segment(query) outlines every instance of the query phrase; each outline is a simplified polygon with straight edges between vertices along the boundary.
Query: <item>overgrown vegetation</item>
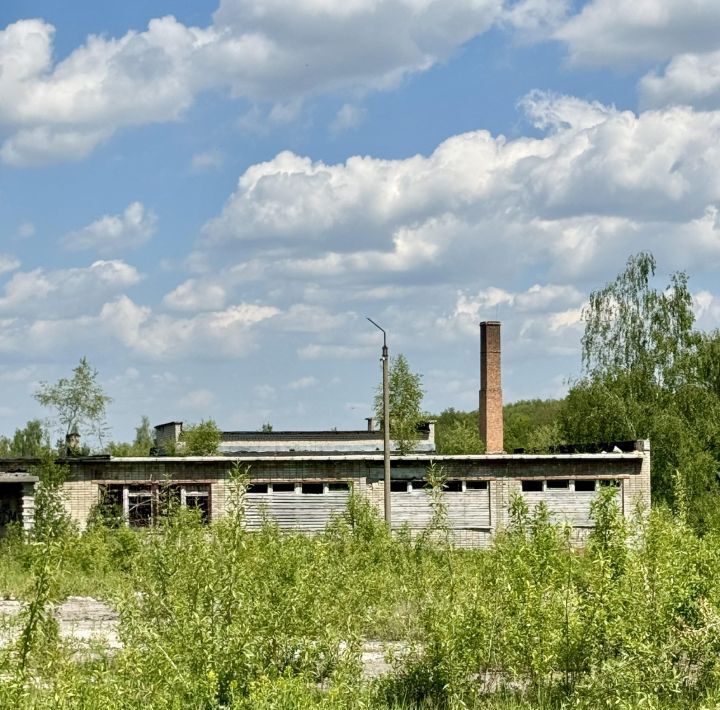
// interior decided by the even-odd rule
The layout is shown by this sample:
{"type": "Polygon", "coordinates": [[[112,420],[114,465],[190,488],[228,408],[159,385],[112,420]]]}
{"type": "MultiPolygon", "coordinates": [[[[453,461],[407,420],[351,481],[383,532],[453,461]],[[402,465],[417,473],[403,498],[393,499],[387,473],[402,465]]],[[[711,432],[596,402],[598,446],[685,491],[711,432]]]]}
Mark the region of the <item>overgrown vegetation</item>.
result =
{"type": "Polygon", "coordinates": [[[462,550],[450,544],[440,467],[428,472],[433,515],[430,531],[414,539],[404,531],[391,537],[373,508],[357,497],[321,535],[285,534],[268,521],[259,533],[249,533],[244,527],[245,470],[236,470],[231,481],[231,504],[227,515],[208,529],[192,512],[177,507],[152,531],[138,532],[96,524],[80,536],[57,505],[62,470],[45,462],[38,499],[38,523],[33,540],[4,539],[0,565],[6,583],[10,567],[23,577],[22,593],[28,603],[11,642],[0,649],[0,706],[19,708],[563,708],[712,708],[720,701],[720,543],[715,536],[698,537],[684,518],[660,508],[630,523],[621,517],[612,486],[603,489],[592,511],[597,525],[582,553],[571,547],[571,530],[552,524],[544,507],[529,511],[520,497],[514,501],[510,527],[489,550],[462,550]],[[50,609],[66,594],[85,590],[88,580],[94,580],[95,592],[119,608],[122,649],[82,648],[60,638],[50,609]],[[366,638],[389,642],[391,672],[374,679],[364,677],[360,651],[366,638]]]}
{"type": "Polygon", "coordinates": [[[180,435],[180,439],[178,443],[177,453],[181,455],[196,456],[206,456],[216,454],[221,440],[221,434],[220,430],[213,419],[203,420],[197,424],[192,424],[184,427],[180,435]]]}

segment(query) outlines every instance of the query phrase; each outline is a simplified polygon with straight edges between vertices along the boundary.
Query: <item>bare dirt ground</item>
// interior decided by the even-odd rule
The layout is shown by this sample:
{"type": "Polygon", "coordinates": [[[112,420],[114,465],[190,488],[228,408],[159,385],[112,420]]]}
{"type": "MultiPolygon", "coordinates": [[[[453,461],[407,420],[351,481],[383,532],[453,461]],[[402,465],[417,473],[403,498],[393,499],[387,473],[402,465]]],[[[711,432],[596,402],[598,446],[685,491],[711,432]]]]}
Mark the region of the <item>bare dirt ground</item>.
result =
{"type": "MultiPolygon", "coordinates": [[[[118,614],[108,604],[90,597],[69,597],[55,609],[55,616],[58,621],[61,638],[84,644],[96,643],[109,649],[116,649],[121,647],[118,635],[118,614]]],[[[361,656],[366,677],[371,678],[383,675],[392,669],[385,659],[387,649],[403,652],[405,644],[368,640],[364,642],[361,656]]],[[[11,620],[21,612],[24,604],[17,600],[0,600],[0,620],[11,620]]],[[[14,634],[7,628],[0,628],[0,646],[9,642],[14,634]]]]}

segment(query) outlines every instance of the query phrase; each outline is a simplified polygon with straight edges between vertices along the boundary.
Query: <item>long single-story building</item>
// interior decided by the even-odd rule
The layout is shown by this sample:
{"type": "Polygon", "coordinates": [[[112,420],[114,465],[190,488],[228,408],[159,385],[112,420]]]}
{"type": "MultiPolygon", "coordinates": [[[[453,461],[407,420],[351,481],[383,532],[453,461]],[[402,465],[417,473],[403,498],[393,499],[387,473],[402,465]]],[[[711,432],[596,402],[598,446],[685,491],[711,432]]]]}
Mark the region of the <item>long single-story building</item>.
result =
{"type": "MultiPolygon", "coordinates": [[[[223,432],[221,455],[196,457],[178,455],[117,458],[108,456],[68,457],[61,460],[69,469],[63,492],[68,513],[82,529],[97,505],[112,505],[129,526],[150,527],[163,513],[170,497],[183,506],[198,509],[205,520],[214,521],[224,514],[229,504],[231,472],[237,465],[247,468],[249,483],[246,496],[248,528],[257,528],[266,516],[285,530],[321,531],[332,517],[343,512],[352,493],[366,498],[382,512],[384,505],[382,436],[369,421],[368,430],[343,432],[223,432]]],[[[595,447],[585,447],[583,453],[508,454],[503,451],[502,393],[500,383],[500,323],[481,323],[480,431],[488,451],[482,455],[441,455],[434,452],[434,430],[431,422],[421,428],[419,451],[409,455],[391,455],[391,504],[393,529],[407,526],[413,531],[424,529],[432,515],[425,478],[429,465],[441,466],[447,482],[445,492],[450,525],[457,544],[483,546],[508,523],[512,498],[521,494],[531,508],[543,501],[555,520],[569,523],[580,540],[591,527],[590,506],[603,486],[617,486],[622,513],[629,515],[639,506],[650,507],[650,453],[648,441],[617,442],[595,447]]],[[[24,459],[0,459],[0,525],[18,521],[30,529],[34,515],[35,461],[24,459]]],[[[158,451],[166,446],[175,450],[183,426],[178,421],[156,427],[158,451]]]]}

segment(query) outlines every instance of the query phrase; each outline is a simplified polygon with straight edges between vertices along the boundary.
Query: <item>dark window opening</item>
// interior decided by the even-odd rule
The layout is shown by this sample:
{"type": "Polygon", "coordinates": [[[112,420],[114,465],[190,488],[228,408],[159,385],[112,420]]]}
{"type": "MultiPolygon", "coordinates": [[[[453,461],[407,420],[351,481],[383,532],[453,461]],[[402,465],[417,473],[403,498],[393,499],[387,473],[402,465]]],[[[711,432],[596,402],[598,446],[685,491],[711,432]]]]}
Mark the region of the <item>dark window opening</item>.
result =
{"type": "Polygon", "coordinates": [[[148,527],[152,525],[154,514],[153,495],[151,489],[134,486],[128,486],[128,523],[134,527],[148,527]]]}
{"type": "Polygon", "coordinates": [[[569,480],[564,479],[562,480],[546,480],[546,487],[548,490],[555,489],[569,489],[569,480]]]}
{"type": "Polygon", "coordinates": [[[411,486],[413,491],[429,490],[430,488],[429,484],[424,480],[422,479],[410,480],[411,486]]]}
{"type": "Polygon", "coordinates": [[[273,483],[273,493],[294,492],[295,488],[295,484],[293,483],[281,482],[283,483],[273,483]]]}
{"type": "Polygon", "coordinates": [[[111,527],[118,527],[124,524],[123,505],[123,486],[107,486],[100,488],[100,496],[97,511],[104,525],[111,527]]]}
{"type": "Polygon", "coordinates": [[[268,493],[268,483],[252,483],[247,486],[247,493],[252,494],[264,494],[268,493]]]}
{"type": "Polygon", "coordinates": [[[345,493],[349,492],[350,488],[350,484],[347,482],[338,482],[334,483],[328,483],[328,492],[341,492],[345,493]]]}
{"type": "Polygon", "coordinates": [[[391,480],[390,485],[391,492],[407,492],[408,488],[407,481],[399,480],[391,480]]]}
{"type": "Polygon", "coordinates": [[[160,517],[166,516],[182,506],[200,510],[202,522],[209,521],[210,505],[210,485],[160,484],[155,483],[143,485],[132,485],[122,484],[110,485],[100,488],[99,511],[106,524],[116,525],[127,524],[132,527],[149,527],[156,523],[160,517]]]}
{"type": "Polygon", "coordinates": [[[621,483],[621,481],[617,479],[603,479],[601,480],[600,481],[600,486],[620,487],[621,483]]]}
{"type": "Polygon", "coordinates": [[[522,492],[539,492],[543,491],[543,480],[522,480],[522,492]]]}
{"type": "Polygon", "coordinates": [[[209,519],[209,497],[206,493],[202,493],[198,491],[188,491],[186,494],[186,507],[190,510],[194,510],[199,511],[200,519],[203,523],[207,523],[209,519]]]}
{"type": "Polygon", "coordinates": [[[462,480],[447,480],[445,486],[445,490],[448,492],[462,492],[462,480]]]}
{"type": "Polygon", "coordinates": [[[596,480],[575,480],[575,492],[591,492],[595,491],[596,487],[596,480]]]}
{"type": "Polygon", "coordinates": [[[313,494],[311,495],[323,494],[323,483],[302,483],[302,494],[313,494]]]}
{"type": "Polygon", "coordinates": [[[5,533],[4,527],[22,522],[22,507],[23,489],[22,484],[12,483],[2,483],[0,486],[0,530],[5,533]]]}
{"type": "Polygon", "coordinates": [[[163,485],[158,490],[158,497],[157,501],[158,505],[158,515],[167,515],[177,510],[181,505],[181,490],[180,486],[175,486],[163,485]]]}
{"type": "Polygon", "coordinates": [[[466,483],[466,490],[487,490],[488,486],[487,481],[471,481],[467,480],[466,483]]]}

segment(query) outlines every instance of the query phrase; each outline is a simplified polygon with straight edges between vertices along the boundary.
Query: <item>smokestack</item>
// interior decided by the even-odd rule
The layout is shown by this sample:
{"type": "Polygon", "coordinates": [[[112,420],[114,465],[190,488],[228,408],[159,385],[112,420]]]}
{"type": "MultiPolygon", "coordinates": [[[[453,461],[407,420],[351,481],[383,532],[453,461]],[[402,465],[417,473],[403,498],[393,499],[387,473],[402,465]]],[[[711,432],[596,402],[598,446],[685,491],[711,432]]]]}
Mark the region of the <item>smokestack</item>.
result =
{"type": "Polygon", "coordinates": [[[502,453],[504,449],[503,418],[503,407],[501,381],[501,353],[500,322],[496,321],[480,322],[480,334],[481,346],[480,363],[481,375],[479,401],[479,435],[485,441],[487,453],[502,453]]]}

